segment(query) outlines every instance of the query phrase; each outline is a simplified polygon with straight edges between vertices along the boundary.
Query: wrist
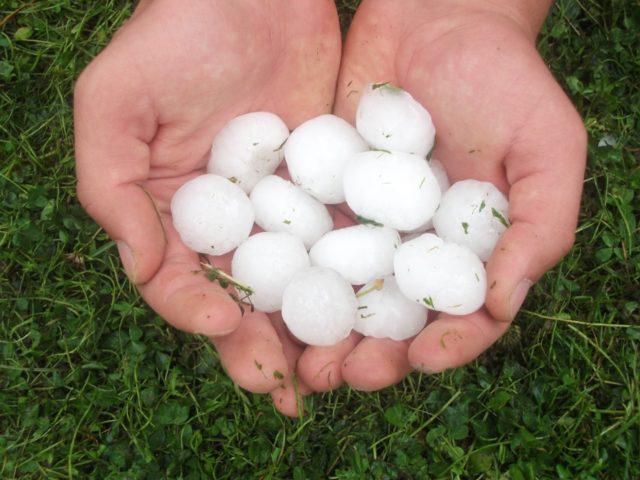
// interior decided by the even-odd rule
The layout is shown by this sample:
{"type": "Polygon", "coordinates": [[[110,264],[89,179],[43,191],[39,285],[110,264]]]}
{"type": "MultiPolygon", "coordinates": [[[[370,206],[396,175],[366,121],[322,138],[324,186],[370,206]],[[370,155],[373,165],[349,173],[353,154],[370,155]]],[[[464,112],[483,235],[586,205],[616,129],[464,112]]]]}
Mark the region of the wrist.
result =
{"type": "Polygon", "coordinates": [[[496,10],[496,11],[508,16],[518,23],[522,28],[527,29],[534,39],[538,34],[551,7],[555,0],[473,0],[479,4],[485,4],[487,8],[496,10]]]}
{"type": "Polygon", "coordinates": [[[136,5],[132,14],[132,17],[139,15],[143,11],[151,4],[153,0],[139,0],[136,5]]]}
{"type": "Polygon", "coordinates": [[[554,0],[428,0],[429,4],[427,7],[433,15],[440,16],[461,15],[477,13],[485,13],[499,15],[507,18],[515,24],[534,42],[554,0]]]}

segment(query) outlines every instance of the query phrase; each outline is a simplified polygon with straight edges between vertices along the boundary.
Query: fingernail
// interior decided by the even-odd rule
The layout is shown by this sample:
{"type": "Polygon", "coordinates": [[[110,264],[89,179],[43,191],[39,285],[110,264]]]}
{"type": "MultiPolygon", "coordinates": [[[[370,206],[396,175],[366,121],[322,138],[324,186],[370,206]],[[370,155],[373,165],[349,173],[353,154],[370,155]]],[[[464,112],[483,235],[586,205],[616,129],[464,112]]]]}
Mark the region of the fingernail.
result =
{"type": "Polygon", "coordinates": [[[194,333],[204,335],[212,339],[217,339],[225,337],[233,333],[238,329],[241,319],[240,309],[236,303],[225,291],[214,290],[207,294],[208,302],[200,313],[196,314],[192,317],[191,325],[188,330],[194,333]]]}
{"type": "Polygon", "coordinates": [[[218,315],[204,314],[206,315],[196,315],[190,329],[194,333],[204,335],[212,339],[217,339],[228,336],[237,330],[239,325],[235,324],[229,327],[221,328],[219,324],[221,319],[218,315]]]}
{"type": "MultiPolygon", "coordinates": [[[[218,339],[216,338],[224,337],[234,332],[237,328],[238,327],[235,327],[228,329],[216,332],[217,333],[211,334],[207,334],[207,336],[213,339],[218,339]]],[[[198,333],[200,332],[196,332],[194,333],[198,333]]]]}
{"type": "Polygon", "coordinates": [[[423,363],[414,363],[416,364],[411,364],[411,367],[413,370],[421,373],[430,375],[436,373],[435,371],[423,363]]]}
{"type": "Polygon", "coordinates": [[[136,277],[137,263],[134,255],[132,250],[125,242],[121,241],[116,241],[117,247],[122,264],[126,274],[132,283],[136,283],[136,277]]]}
{"type": "Polygon", "coordinates": [[[532,282],[528,279],[524,279],[519,283],[510,296],[510,315],[511,319],[515,318],[523,303],[532,284],[532,282]]]}

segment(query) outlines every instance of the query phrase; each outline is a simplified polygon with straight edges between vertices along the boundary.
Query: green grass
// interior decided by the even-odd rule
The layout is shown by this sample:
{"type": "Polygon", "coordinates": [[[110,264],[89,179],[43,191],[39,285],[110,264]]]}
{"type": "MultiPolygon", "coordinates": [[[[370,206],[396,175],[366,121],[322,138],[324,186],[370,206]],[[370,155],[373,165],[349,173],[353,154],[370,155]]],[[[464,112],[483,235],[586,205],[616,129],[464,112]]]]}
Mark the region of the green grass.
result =
{"type": "MultiPolygon", "coordinates": [[[[0,478],[340,478],[501,478],[640,479],[640,393],[639,389],[640,245],[638,222],[640,207],[640,6],[634,0],[560,0],[540,39],[542,53],[583,114],[590,136],[590,155],[576,246],[563,263],[538,283],[512,330],[480,359],[466,368],[431,377],[414,375],[396,387],[371,395],[345,389],[309,400],[310,414],[300,422],[278,416],[266,398],[239,391],[225,376],[208,342],[173,330],[144,305],[121,272],[114,244],[79,208],[74,193],[71,93],[74,79],[131,11],[128,1],[89,2],[3,0],[0,11],[0,478]],[[598,148],[597,143],[606,133],[617,137],[616,146],[598,148]]],[[[355,1],[340,0],[343,23],[346,27],[355,1]]]]}

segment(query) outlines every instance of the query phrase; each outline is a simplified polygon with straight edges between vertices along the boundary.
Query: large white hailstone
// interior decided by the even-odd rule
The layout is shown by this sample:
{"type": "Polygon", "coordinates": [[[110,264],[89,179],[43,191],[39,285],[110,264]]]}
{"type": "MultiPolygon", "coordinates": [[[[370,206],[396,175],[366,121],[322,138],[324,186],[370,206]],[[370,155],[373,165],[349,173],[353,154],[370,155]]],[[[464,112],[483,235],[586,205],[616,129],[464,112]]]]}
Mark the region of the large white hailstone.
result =
{"type": "Polygon", "coordinates": [[[483,262],[488,260],[499,238],[508,226],[508,200],[492,183],[475,180],[465,180],[454,183],[442,197],[440,205],[433,218],[433,224],[438,235],[445,240],[463,245],[474,251],[483,262]]]}
{"type": "Polygon", "coordinates": [[[328,204],[342,203],[344,199],[342,177],[345,164],[354,154],[368,150],[368,146],[358,133],[355,128],[343,119],[331,114],[325,114],[306,121],[295,129],[289,137],[284,147],[285,158],[292,181],[323,203],[328,204]]]}
{"type": "Polygon", "coordinates": [[[327,232],[311,249],[310,256],[312,264],[331,268],[335,270],[353,285],[361,285],[373,279],[393,273],[393,261],[394,255],[401,242],[399,234],[391,228],[365,225],[357,225],[327,232]]]}
{"type": "Polygon", "coordinates": [[[251,236],[236,249],[232,261],[232,276],[240,283],[250,287],[253,292],[250,297],[252,303],[258,310],[269,313],[280,310],[282,305],[282,296],[285,288],[296,273],[310,265],[309,257],[306,248],[300,239],[287,233],[279,232],[262,232],[251,236]]]}
{"type": "Polygon", "coordinates": [[[194,178],[181,186],[175,193],[171,202],[171,209],[173,224],[184,244],[196,252],[213,255],[222,255],[234,249],[248,237],[254,222],[254,212],[251,202],[243,190],[225,178],[214,174],[205,174],[194,178]]]}
{"type": "Polygon", "coordinates": [[[277,232],[286,232],[298,237],[302,240],[306,248],[310,248],[321,236],[333,228],[333,221],[326,207],[301,189],[290,182],[274,175],[269,175],[257,183],[250,196],[255,212],[256,222],[263,230],[277,232]]]}
{"type": "Polygon", "coordinates": [[[245,192],[249,193],[257,182],[266,175],[272,174],[283,159],[283,143],[287,140],[289,133],[287,126],[277,115],[267,112],[252,112],[237,117],[228,122],[218,133],[213,140],[207,171],[227,178],[231,181],[238,184],[245,192]]]}
{"type": "Polygon", "coordinates": [[[371,146],[377,149],[406,152],[425,157],[434,145],[435,135],[435,129],[429,112],[406,91],[389,83],[371,84],[366,86],[358,104],[356,115],[356,126],[358,131],[371,146]]]}
{"type": "Polygon", "coordinates": [[[441,194],[438,183],[427,162],[424,158],[412,154],[396,152],[371,151],[356,154],[346,166],[344,174],[344,189],[346,200],[349,206],[357,215],[400,231],[410,231],[422,226],[432,217],[439,203],[441,194]]]}
{"type": "Polygon", "coordinates": [[[465,315],[476,311],[484,304],[486,291],[486,273],[483,264],[476,254],[466,247],[453,243],[449,243],[432,234],[425,234],[404,244],[399,247],[394,260],[394,273],[399,288],[406,297],[431,309],[455,315],[465,315]]]}
{"type": "Polygon", "coordinates": [[[307,344],[319,346],[329,346],[334,345],[348,336],[355,323],[358,303],[351,285],[335,271],[329,268],[314,266],[300,271],[293,278],[284,291],[282,306],[282,316],[285,323],[293,335],[307,344]]]}
{"type": "Polygon", "coordinates": [[[372,281],[366,285],[357,293],[358,303],[358,312],[354,330],[364,335],[379,338],[390,338],[394,340],[404,340],[418,334],[426,324],[427,318],[427,308],[406,298],[399,289],[393,275],[372,281]]]}
{"type": "MultiPolygon", "coordinates": [[[[429,164],[432,172],[436,178],[442,195],[449,189],[450,183],[445,169],[442,163],[435,159],[430,159],[429,164]]],[[[433,229],[433,217],[424,224],[408,233],[418,234],[411,238],[415,238],[421,234],[433,229]]],[[[408,240],[405,236],[403,240],[404,241],[408,240]]]]}
{"type": "Polygon", "coordinates": [[[450,182],[445,168],[443,164],[439,160],[431,158],[428,162],[441,190],[441,193],[444,194],[450,187],[450,182]]]}

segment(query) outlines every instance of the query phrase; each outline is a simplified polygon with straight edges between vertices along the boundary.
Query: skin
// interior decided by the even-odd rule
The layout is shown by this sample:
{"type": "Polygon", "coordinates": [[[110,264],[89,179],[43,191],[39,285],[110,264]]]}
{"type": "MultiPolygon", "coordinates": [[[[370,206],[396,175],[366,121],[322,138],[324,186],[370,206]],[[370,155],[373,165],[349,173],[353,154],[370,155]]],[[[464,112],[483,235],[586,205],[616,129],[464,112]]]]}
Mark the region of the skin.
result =
{"type": "MultiPolygon", "coordinates": [[[[168,205],[174,191],[205,168],[211,138],[228,120],[242,113],[264,109],[280,115],[291,129],[306,119],[331,111],[340,59],[340,36],[335,8],[331,0],[302,0],[281,5],[276,2],[195,0],[186,8],[177,0],[142,0],[132,18],[80,76],[75,93],[75,115],[78,197],[85,209],[116,240],[126,273],[152,308],[178,329],[210,336],[230,377],[242,387],[255,392],[270,393],[276,407],[287,416],[300,414],[300,395],[337,388],[345,381],[358,390],[376,390],[399,381],[414,367],[432,373],[467,363],[489,347],[508,327],[526,294],[526,288],[564,255],[573,242],[585,157],[585,133],[578,115],[537,54],[533,43],[549,2],[364,0],[347,37],[334,111],[352,123],[359,90],[367,81],[391,81],[405,88],[429,109],[439,130],[436,156],[443,161],[453,181],[471,177],[494,182],[510,197],[512,227],[504,235],[488,265],[489,286],[486,310],[462,318],[442,315],[413,340],[399,342],[366,338],[355,333],[335,347],[306,347],[290,337],[278,315],[241,311],[221,287],[192,272],[199,269],[199,258],[182,244],[172,226],[168,205]]],[[[332,211],[336,228],[354,224],[347,209],[332,211]]],[[[228,271],[231,255],[209,260],[228,271]]]]}
{"type": "Polygon", "coordinates": [[[336,388],[344,382],[359,390],[376,390],[400,381],[413,368],[432,374],[469,363],[495,342],[509,327],[524,300],[529,287],[566,254],[573,244],[586,158],[586,134],[581,119],[535,49],[535,38],[551,2],[516,1],[364,0],[357,12],[345,43],[334,112],[353,123],[360,89],[367,83],[389,81],[406,89],[430,111],[437,129],[437,144],[434,156],[442,161],[453,183],[466,177],[492,182],[509,197],[511,227],[503,234],[487,264],[488,286],[486,308],[466,316],[439,315],[414,339],[402,342],[354,336],[334,347],[308,347],[298,362],[299,377],[319,392],[336,388]]]}
{"type": "MultiPolygon", "coordinates": [[[[285,414],[296,415],[297,398],[310,391],[301,381],[295,390],[292,377],[301,348],[285,333],[278,315],[270,317],[260,312],[242,314],[238,306],[220,286],[193,272],[200,269],[199,258],[182,244],[172,226],[169,204],[174,191],[189,179],[204,172],[213,136],[228,120],[242,113],[263,110],[278,114],[291,130],[307,118],[331,112],[339,66],[341,39],[335,6],[331,0],[302,0],[291,3],[253,0],[192,0],[188,8],[179,0],[141,1],[133,16],[81,75],[75,90],[75,120],[78,196],[86,211],[116,240],[125,271],[149,305],[172,325],[183,330],[210,336],[230,377],[242,387],[255,392],[272,392],[276,407],[285,414]]],[[[211,260],[228,271],[231,255],[211,260]]]]}

